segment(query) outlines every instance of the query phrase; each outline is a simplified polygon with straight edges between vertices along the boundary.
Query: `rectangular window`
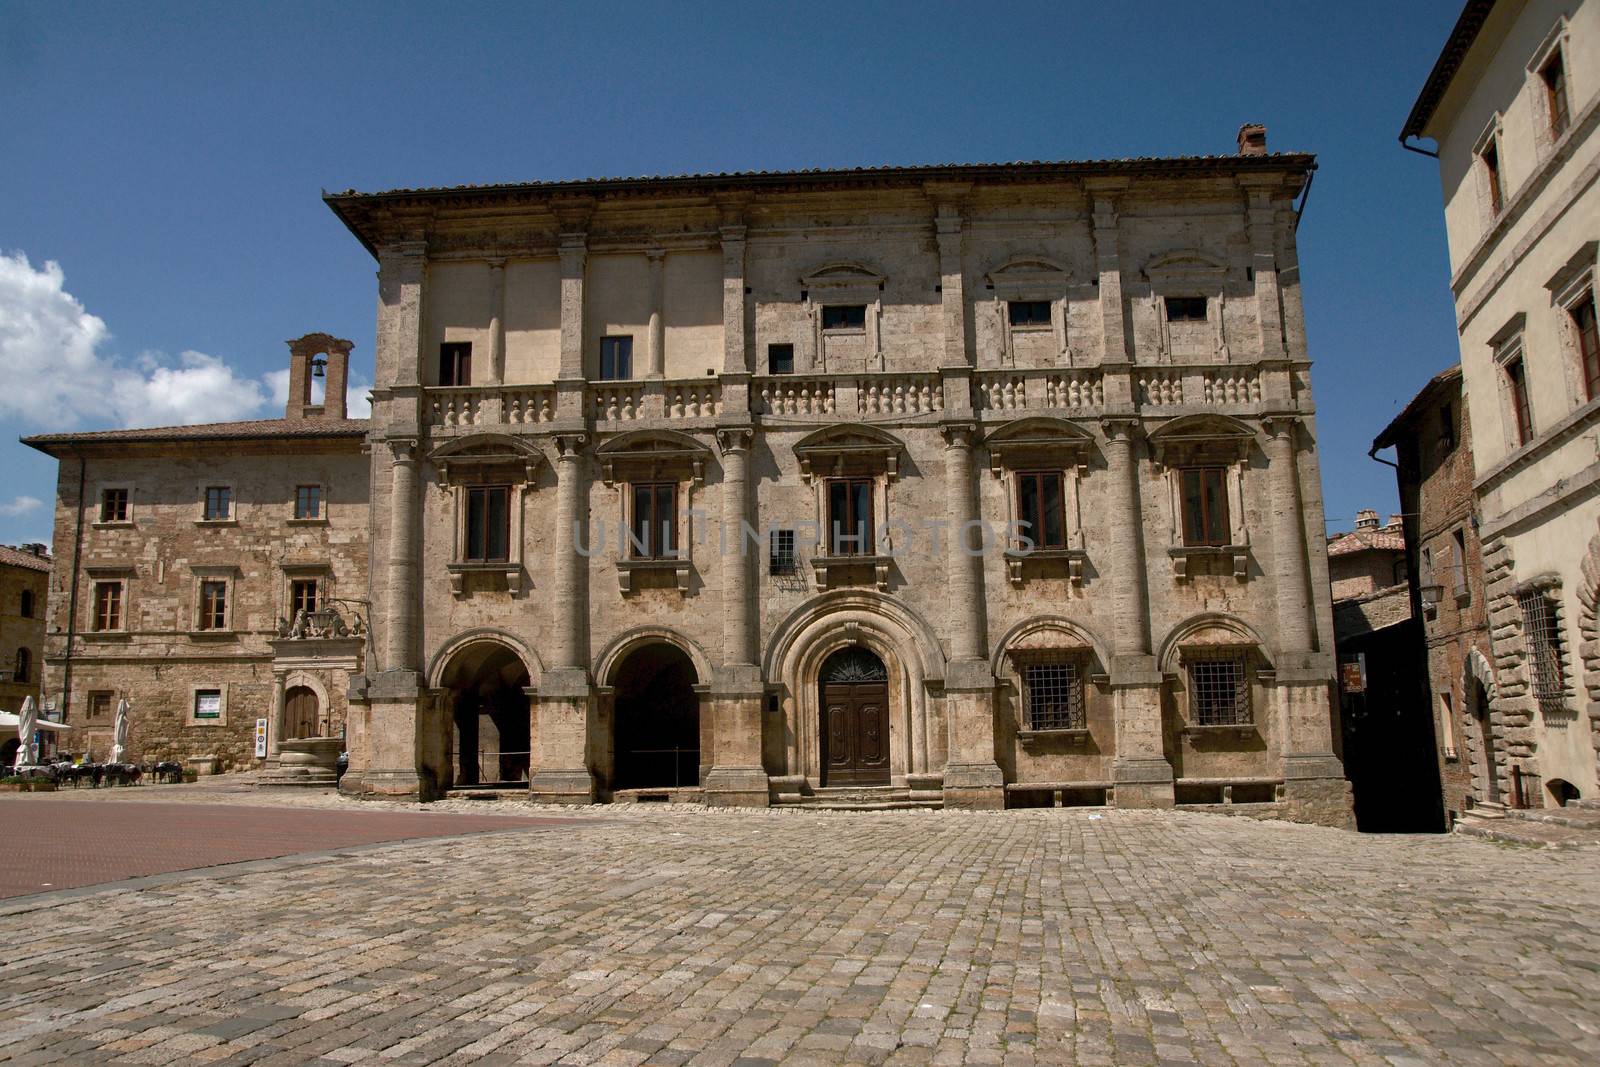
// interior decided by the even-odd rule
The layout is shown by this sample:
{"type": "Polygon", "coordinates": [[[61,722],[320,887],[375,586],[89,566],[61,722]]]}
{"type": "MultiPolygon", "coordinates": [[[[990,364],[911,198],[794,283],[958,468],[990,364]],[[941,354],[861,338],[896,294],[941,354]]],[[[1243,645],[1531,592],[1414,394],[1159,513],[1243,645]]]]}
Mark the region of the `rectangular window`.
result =
{"type": "Polygon", "coordinates": [[[835,556],[872,555],[874,551],[872,493],[873,483],[871,479],[842,479],[829,481],[829,554],[835,556]]]}
{"type": "Polygon", "coordinates": [[[1082,689],[1082,676],[1078,663],[1070,661],[1027,663],[1021,668],[1026,710],[1026,728],[1030,730],[1083,730],[1087,728],[1082,689]]]}
{"type": "Polygon", "coordinates": [[[321,487],[317,485],[301,485],[296,487],[295,495],[294,518],[299,519],[317,519],[321,517],[321,487]]]}
{"type": "Polygon", "coordinates": [[[203,515],[204,519],[210,521],[229,520],[231,511],[231,489],[227,487],[208,487],[205,491],[205,499],[203,515]]]}
{"type": "Polygon", "coordinates": [[[106,488],[101,492],[100,522],[124,522],[128,520],[129,491],[125,488],[106,488]]]}
{"type": "Polygon", "coordinates": [[[827,305],[822,308],[822,330],[860,330],[865,328],[866,316],[866,305],[827,305]]]}
{"type": "Polygon", "coordinates": [[[1506,364],[1505,368],[1515,422],[1516,442],[1519,446],[1527,444],[1533,438],[1533,427],[1524,360],[1519,356],[1506,364]]]}
{"type": "Polygon", "coordinates": [[[91,691],[88,696],[87,709],[87,721],[91,723],[104,722],[109,722],[112,716],[113,700],[113,691],[91,691]]]}
{"type": "Polygon", "coordinates": [[[1548,118],[1552,140],[1560,138],[1569,126],[1569,113],[1565,72],[1562,51],[1558,48],[1539,72],[1544,86],[1548,118]]]}
{"type": "Polygon", "coordinates": [[[1457,755],[1455,735],[1455,727],[1452,694],[1448,692],[1440,692],[1439,697],[1439,711],[1441,727],[1442,753],[1445,759],[1455,759],[1457,755]]]}
{"type": "Polygon", "coordinates": [[[1480,160],[1484,168],[1490,205],[1492,214],[1498,216],[1503,209],[1503,199],[1497,141],[1493,137],[1480,154],[1480,160]]]}
{"type": "Polygon", "coordinates": [[[1017,475],[1019,533],[1039,548],[1064,548],[1066,544],[1064,527],[1063,480],[1060,472],[1025,472],[1017,475]]]}
{"type": "Polygon", "coordinates": [[[474,486],[467,489],[466,539],[464,558],[466,562],[503,562],[508,560],[509,536],[509,486],[474,486]]]}
{"type": "Polygon", "coordinates": [[[1204,322],[1207,318],[1207,299],[1202,296],[1171,296],[1164,298],[1168,322],[1197,321],[1204,322]]]}
{"type": "Polygon", "coordinates": [[[635,559],[663,559],[676,557],[676,483],[633,483],[632,488],[633,515],[630,536],[631,557],[635,559]]]}
{"type": "Polygon", "coordinates": [[[226,602],[227,598],[227,582],[220,580],[206,580],[201,583],[198,628],[202,630],[226,630],[227,622],[226,602]]]}
{"type": "Polygon", "coordinates": [[[1563,646],[1558,617],[1551,597],[1540,590],[1524,592],[1519,597],[1534,697],[1542,714],[1559,713],[1565,711],[1565,670],[1563,646]]]}
{"type": "Polygon", "coordinates": [[[201,689],[194,692],[194,700],[193,719],[198,720],[216,721],[221,719],[221,699],[222,695],[220,689],[201,689]]]}
{"type": "Polygon", "coordinates": [[[628,380],[632,378],[632,335],[603,337],[601,343],[599,376],[600,380],[628,380]]]}
{"type": "Polygon", "coordinates": [[[1439,410],[1439,441],[1442,452],[1447,454],[1455,449],[1456,443],[1456,435],[1453,405],[1446,401],[1439,410]]]}
{"type": "Polygon", "coordinates": [[[1051,322],[1051,305],[1049,301],[1008,301],[1008,322],[1011,327],[1049,326],[1051,322]]]}
{"type": "Polygon", "coordinates": [[[1571,309],[1585,392],[1585,401],[1592,401],[1600,397],[1600,335],[1597,331],[1597,322],[1594,298],[1592,293],[1571,309]]]}
{"type": "Polygon", "coordinates": [[[795,531],[791,529],[769,531],[769,575],[791,575],[795,573],[797,565],[796,554],[796,538],[795,531]]]}
{"type": "Polygon", "coordinates": [[[297,618],[301,612],[312,613],[319,609],[320,601],[320,582],[316,579],[295,579],[290,584],[290,600],[291,620],[297,618]]]}
{"type": "Polygon", "coordinates": [[[1459,528],[1453,531],[1452,549],[1453,553],[1452,566],[1452,584],[1455,595],[1459,596],[1467,591],[1467,582],[1465,562],[1465,534],[1463,529],[1459,528]]]}
{"type": "Polygon", "coordinates": [[[1191,725],[1248,725],[1251,721],[1250,703],[1243,654],[1217,654],[1194,659],[1187,663],[1192,720],[1191,725]]]}
{"type": "Polygon", "coordinates": [[[117,631],[123,629],[123,584],[117,581],[101,581],[94,584],[94,627],[96,631],[117,631]]]}
{"type": "Polygon", "coordinates": [[[768,349],[768,373],[772,375],[789,374],[794,373],[794,346],[790,344],[769,344],[768,349]]]}
{"type": "Polygon", "coordinates": [[[472,347],[470,342],[441,343],[439,362],[439,386],[466,386],[471,384],[472,347]]]}
{"type": "Polygon", "coordinates": [[[1180,469],[1184,545],[1190,546],[1224,546],[1230,543],[1231,530],[1227,500],[1225,467],[1196,467],[1180,469]]]}

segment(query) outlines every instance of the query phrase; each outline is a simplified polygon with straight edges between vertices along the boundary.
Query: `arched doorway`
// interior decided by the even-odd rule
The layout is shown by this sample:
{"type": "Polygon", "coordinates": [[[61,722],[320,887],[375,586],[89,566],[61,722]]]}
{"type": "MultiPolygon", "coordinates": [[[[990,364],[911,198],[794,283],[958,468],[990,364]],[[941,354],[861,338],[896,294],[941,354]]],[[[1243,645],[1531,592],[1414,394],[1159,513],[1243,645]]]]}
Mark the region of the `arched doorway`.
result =
{"type": "Polygon", "coordinates": [[[863,646],[850,646],[831,653],[819,672],[822,746],[822,785],[886,785],[890,783],[890,756],[887,670],[881,659],[863,646]]]}
{"type": "Polygon", "coordinates": [[[311,738],[320,736],[318,719],[319,703],[316,693],[308,686],[292,686],[285,692],[284,717],[284,738],[289,739],[311,738]]]}
{"type": "Polygon", "coordinates": [[[692,787],[699,784],[701,744],[697,674],[688,654],[673,645],[661,642],[648,644],[627,655],[614,672],[614,789],[650,789],[692,787]]]}
{"type": "Polygon", "coordinates": [[[451,768],[455,785],[484,785],[526,782],[530,756],[530,705],[526,690],[530,683],[527,667],[512,649],[495,641],[476,641],[456,651],[440,680],[451,693],[451,711],[448,732],[451,768]]]}

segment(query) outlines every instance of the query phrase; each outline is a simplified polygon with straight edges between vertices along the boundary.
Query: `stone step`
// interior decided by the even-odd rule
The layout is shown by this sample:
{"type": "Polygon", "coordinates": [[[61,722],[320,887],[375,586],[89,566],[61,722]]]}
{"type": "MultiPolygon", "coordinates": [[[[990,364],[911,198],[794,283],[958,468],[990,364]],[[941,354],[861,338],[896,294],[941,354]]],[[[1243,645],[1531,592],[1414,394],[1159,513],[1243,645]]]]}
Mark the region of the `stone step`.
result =
{"type": "Polygon", "coordinates": [[[1515,819],[1488,821],[1461,819],[1455,825],[1455,832],[1462,835],[1478,837],[1504,843],[1553,848],[1592,847],[1600,844],[1600,834],[1557,824],[1515,819]]]}
{"type": "Polygon", "coordinates": [[[823,787],[811,793],[778,793],[775,806],[804,808],[808,810],[874,811],[942,808],[942,799],[919,792],[914,798],[909,788],[892,786],[870,787],[823,787]]]}
{"type": "Polygon", "coordinates": [[[1594,832],[1600,836],[1600,810],[1584,809],[1570,805],[1564,808],[1512,809],[1506,812],[1508,817],[1516,820],[1562,826],[1594,832]]]}

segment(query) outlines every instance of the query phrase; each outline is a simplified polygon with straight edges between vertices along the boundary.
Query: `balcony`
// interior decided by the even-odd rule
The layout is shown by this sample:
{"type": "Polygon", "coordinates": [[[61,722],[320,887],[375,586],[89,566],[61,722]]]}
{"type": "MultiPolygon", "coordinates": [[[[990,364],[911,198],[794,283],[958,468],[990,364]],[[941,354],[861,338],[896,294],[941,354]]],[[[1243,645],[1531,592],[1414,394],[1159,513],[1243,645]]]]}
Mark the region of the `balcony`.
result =
{"type": "Polygon", "coordinates": [[[1079,410],[1103,407],[1104,403],[1103,377],[1099,369],[1059,369],[980,371],[976,377],[978,406],[984,410],[1004,412],[1079,410]]]}

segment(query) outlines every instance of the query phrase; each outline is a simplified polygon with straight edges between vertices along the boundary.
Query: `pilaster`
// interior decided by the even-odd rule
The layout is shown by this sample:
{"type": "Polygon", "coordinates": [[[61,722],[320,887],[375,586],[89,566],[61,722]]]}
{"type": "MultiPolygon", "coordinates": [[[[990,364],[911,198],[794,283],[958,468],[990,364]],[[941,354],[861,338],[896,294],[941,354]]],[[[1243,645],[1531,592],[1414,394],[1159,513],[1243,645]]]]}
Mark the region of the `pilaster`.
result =
{"type": "Polygon", "coordinates": [[[1129,361],[1121,272],[1117,206],[1117,198],[1126,188],[1126,182],[1117,180],[1087,182],[1086,192],[1092,204],[1092,233],[1099,283],[1098,287],[1102,338],[1101,359],[1103,363],[1125,363],[1129,361]]]}
{"type": "Polygon", "coordinates": [[[1258,316],[1260,358],[1270,360],[1283,358],[1286,354],[1282,306],[1279,287],[1275,237],[1276,209],[1272,201],[1272,189],[1255,184],[1247,176],[1240,179],[1248,198],[1248,227],[1258,316]]]}
{"type": "Polygon", "coordinates": [[[724,372],[730,374],[747,374],[752,370],[747,341],[745,283],[746,261],[746,227],[742,223],[742,204],[723,204],[723,223],[719,229],[723,263],[723,308],[724,372]]]}
{"type": "Polygon", "coordinates": [[[665,251],[659,248],[647,250],[646,255],[648,266],[651,308],[648,326],[648,341],[646,379],[660,379],[664,377],[664,341],[665,251]]]}
{"type": "Polygon", "coordinates": [[[389,441],[392,457],[390,503],[390,534],[387,567],[387,609],[384,624],[384,659],[381,666],[384,671],[410,671],[416,669],[417,627],[417,581],[419,520],[417,464],[415,441],[389,441]]]}
{"type": "Polygon", "coordinates": [[[505,259],[497,257],[488,259],[490,290],[489,351],[484,381],[484,385],[495,386],[504,382],[505,350],[505,259]]]}
{"type": "Polygon", "coordinates": [[[421,381],[424,294],[427,244],[423,241],[405,241],[381,248],[379,252],[379,291],[380,295],[375,352],[375,383],[377,388],[416,387],[421,381]]]}

